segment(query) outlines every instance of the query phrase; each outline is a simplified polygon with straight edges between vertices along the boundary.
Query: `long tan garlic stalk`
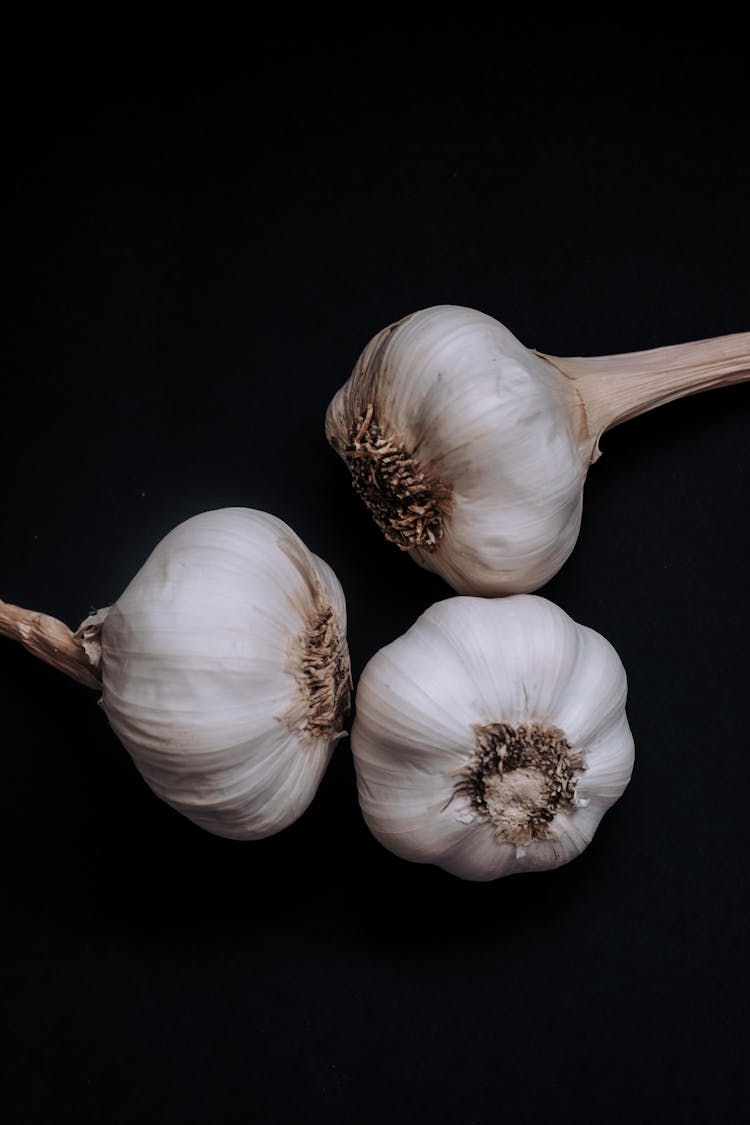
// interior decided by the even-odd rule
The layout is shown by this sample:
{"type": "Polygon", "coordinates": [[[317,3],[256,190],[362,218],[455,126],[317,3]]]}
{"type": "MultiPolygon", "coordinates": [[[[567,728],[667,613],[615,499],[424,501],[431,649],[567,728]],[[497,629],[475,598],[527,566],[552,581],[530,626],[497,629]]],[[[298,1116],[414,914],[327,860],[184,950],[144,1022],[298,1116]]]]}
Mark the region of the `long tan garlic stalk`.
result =
{"type": "Polygon", "coordinates": [[[570,555],[580,530],[584,484],[589,466],[598,458],[600,436],[615,425],[678,398],[750,379],[750,332],[627,354],[586,358],[552,356],[525,347],[500,322],[476,310],[447,305],[419,310],[378,333],[363,350],[351,376],[330,402],[326,419],[326,435],[351,472],[353,485],[386,538],[427,569],[437,572],[459,593],[495,596],[536,590],[552,577],[570,555]]]}

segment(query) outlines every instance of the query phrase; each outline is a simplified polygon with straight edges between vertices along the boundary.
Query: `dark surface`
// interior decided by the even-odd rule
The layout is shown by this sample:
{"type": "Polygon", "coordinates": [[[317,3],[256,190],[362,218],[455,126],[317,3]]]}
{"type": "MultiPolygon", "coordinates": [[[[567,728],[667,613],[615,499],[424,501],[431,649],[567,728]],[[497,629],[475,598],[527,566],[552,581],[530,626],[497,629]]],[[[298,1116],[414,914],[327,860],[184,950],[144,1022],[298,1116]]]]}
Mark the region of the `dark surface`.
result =
{"type": "MultiPolygon", "coordinates": [[[[405,29],[323,49],[325,27],[276,36],[175,39],[146,51],[121,36],[84,38],[62,52],[22,37],[8,46],[3,278],[0,596],[75,623],[119,594],[158,540],[182,519],[206,509],[240,504],[275,512],[336,569],[347,594],[355,681],[367,659],[449,590],[381,540],[323,435],[324,408],[370,337],[393,319],[435,302],[468,304],[497,316],[526,344],[561,355],[633,350],[750,329],[750,167],[743,68],[732,56],[733,29],[647,45],[610,27],[580,46],[454,23],[433,46],[405,29]]],[[[633,781],[582,857],[560,871],[476,885],[395,859],[370,837],[359,815],[348,743],[341,744],[311,809],[278,837],[246,846],[205,835],[150,794],[89,693],[0,640],[3,771],[3,1107],[10,1122],[407,1122],[739,1120],[745,1102],[748,599],[750,389],[742,386],[673,404],[610,433],[587,485],[582,536],[569,563],[542,592],[614,643],[628,671],[637,761],[633,781]]]]}

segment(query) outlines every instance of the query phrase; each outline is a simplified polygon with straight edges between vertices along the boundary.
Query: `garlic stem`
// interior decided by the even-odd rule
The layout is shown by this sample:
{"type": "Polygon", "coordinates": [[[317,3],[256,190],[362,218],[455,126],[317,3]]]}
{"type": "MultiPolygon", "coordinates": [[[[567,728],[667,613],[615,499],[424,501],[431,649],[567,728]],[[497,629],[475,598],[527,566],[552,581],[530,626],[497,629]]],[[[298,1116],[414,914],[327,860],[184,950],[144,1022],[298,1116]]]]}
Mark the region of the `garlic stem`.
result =
{"type": "Polygon", "coordinates": [[[631,353],[594,357],[558,357],[537,353],[571,379],[580,395],[585,415],[586,438],[590,439],[591,461],[598,457],[598,439],[608,429],[668,402],[696,393],[750,380],[750,331],[631,353]]]}
{"type": "Polygon", "coordinates": [[[0,600],[0,635],[19,641],[35,656],[88,687],[96,689],[101,689],[100,676],[86,652],[82,640],[78,639],[64,623],[48,615],[11,605],[0,600]]]}

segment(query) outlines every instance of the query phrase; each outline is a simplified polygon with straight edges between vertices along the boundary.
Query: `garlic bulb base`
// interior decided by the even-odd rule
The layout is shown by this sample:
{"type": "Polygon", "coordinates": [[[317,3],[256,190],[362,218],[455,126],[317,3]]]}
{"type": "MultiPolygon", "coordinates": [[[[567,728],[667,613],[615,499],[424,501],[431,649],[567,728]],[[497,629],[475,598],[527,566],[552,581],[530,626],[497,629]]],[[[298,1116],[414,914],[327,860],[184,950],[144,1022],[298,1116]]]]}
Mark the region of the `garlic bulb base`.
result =
{"type": "Polygon", "coordinates": [[[576,782],[584,768],[582,751],[573,751],[562,731],[555,727],[532,723],[512,724],[496,722],[482,726],[475,724],[476,754],[455,792],[467,798],[479,817],[492,822],[498,842],[511,843],[523,848],[534,841],[548,838],[550,825],[556,814],[574,806],[576,782]]]}
{"type": "Polygon", "coordinates": [[[313,737],[334,740],[343,736],[344,718],[350,707],[352,682],[347,644],[331,607],[325,604],[316,611],[306,632],[300,639],[300,657],[297,678],[307,708],[303,728],[313,737]]]}
{"type": "Polygon", "coordinates": [[[452,490],[420,466],[414,455],[399,438],[385,431],[376,418],[373,403],[368,403],[365,413],[356,418],[347,441],[341,445],[341,450],[350,470],[354,490],[365,503],[385,538],[405,551],[417,548],[430,552],[435,550],[443,534],[444,520],[452,509],[452,490]]]}

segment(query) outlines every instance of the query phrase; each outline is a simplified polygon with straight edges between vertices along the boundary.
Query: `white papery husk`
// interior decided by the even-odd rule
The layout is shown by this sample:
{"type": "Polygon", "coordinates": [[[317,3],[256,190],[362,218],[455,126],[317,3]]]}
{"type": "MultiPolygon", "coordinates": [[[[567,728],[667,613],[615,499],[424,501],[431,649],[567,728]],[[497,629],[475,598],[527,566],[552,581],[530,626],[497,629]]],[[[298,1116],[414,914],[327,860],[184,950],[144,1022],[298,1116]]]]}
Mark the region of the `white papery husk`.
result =
{"type": "Polygon", "coordinates": [[[332,753],[336,733],[321,735],[310,730],[308,702],[300,676],[302,640],[322,608],[330,607],[342,644],[342,657],[348,677],[345,597],[329,565],[314,555],[283,521],[267,513],[234,507],[205,513],[184,522],[165,537],[115,604],[104,615],[101,631],[102,704],[110,723],[150,787],[170,805],[213,834],[240,839],[257,839],[277,832],[296,820],[312,800],[332,753]]]}
{"type": "Polygon", "coordinates": [[[363,351],[351,376],[329,404],[326,423],[328,439],[343,457],[352,428],[371,404],[380,427],[406,448],[420,469],[452,490],[451,510],[444,520],[442,537],[434,551],[413,547],[409,552],[416,562],[441,575],[457,592],[490,596],[535,590],[557,572],[574,548],[580,526],[586,467],[578,445],[578,401],[573,390],[552,366],[525,347],[496,319],[467,307],[441,305],[418,311],[375,336],[363,351]]]}
{"type": "Polygon", "coordinates": [[[556,868],[577,856],[589,843],[604,813],[624,791],[633,768],[633,741],[625,713],[627,685],[625,671],[613,647],[597,632],[578,624],[551,602],[536,595],[518,595],[503,599],[452,598],[431,606],[404,635],[378,652],[364,668],[356,693],[356,715],[351,737],[361,809],[371,831],[384,846],[406,860],[437,865],[466,880],[489,880],[512,873],[556,868]],[[572,806],[559,809],[548,827],[548,836],[522,847],[498,839],[494,823],[476,813],[468,797],[455,789],[476,755],[475,727],[494,723],[533,724],[560,729],[571,748],[584,756],[572,806]]]}

